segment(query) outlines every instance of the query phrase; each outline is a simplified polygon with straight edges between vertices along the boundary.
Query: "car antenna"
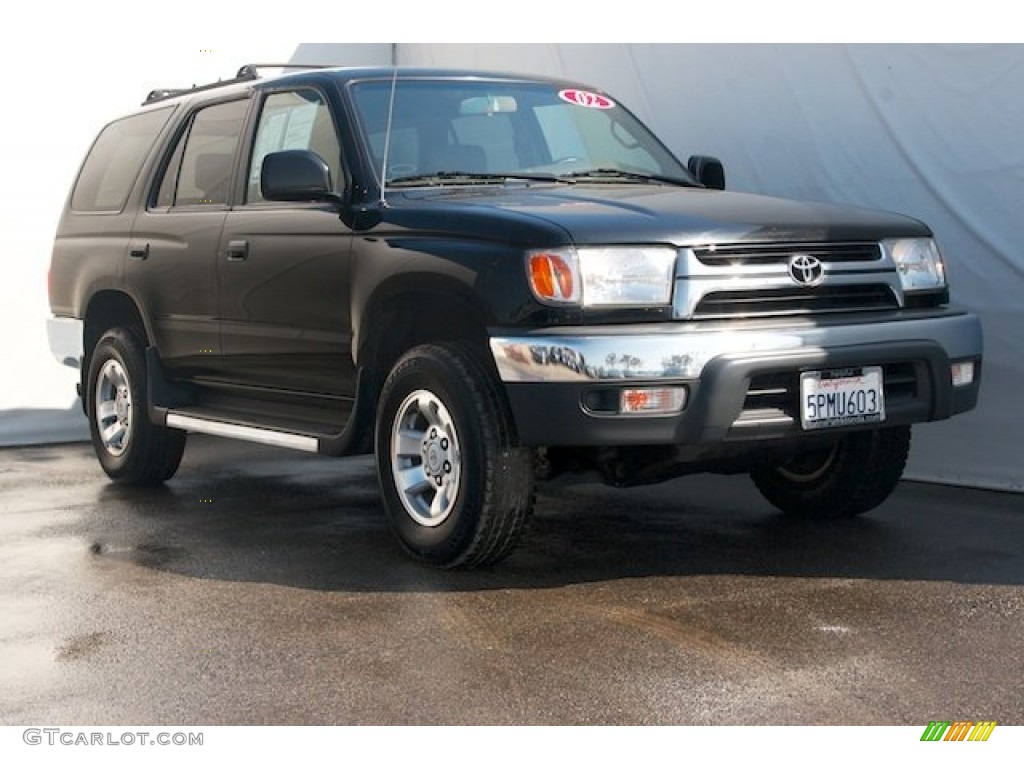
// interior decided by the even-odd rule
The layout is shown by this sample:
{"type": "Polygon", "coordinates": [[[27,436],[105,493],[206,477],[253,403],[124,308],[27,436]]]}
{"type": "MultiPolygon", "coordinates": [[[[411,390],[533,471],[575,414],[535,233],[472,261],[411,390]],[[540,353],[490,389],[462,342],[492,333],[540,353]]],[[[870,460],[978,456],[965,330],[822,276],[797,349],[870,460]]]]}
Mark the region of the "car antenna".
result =
{"type": "Polygon", "coordinates": [[[380,195],[380,206],[385,209],[387,205],[385,194],[386,190],[386,180],[392,127],[394,103],[397,81],[397,64],[393,64],[393,68],[385,133],[385,139],[381,172],[380,195]]]}

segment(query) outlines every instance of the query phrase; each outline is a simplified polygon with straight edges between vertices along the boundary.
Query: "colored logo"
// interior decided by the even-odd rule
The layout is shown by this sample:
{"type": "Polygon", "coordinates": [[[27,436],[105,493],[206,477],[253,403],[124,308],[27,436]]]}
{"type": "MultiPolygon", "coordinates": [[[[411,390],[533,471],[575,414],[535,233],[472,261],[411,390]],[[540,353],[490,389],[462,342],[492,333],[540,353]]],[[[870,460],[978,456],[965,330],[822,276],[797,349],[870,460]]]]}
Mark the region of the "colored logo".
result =
{"type": "Polygon", "coordinates": [[[920,739],[922,741],[987,741],[996,725],[996,721],[931,721],[926,728],[920,739]]]}

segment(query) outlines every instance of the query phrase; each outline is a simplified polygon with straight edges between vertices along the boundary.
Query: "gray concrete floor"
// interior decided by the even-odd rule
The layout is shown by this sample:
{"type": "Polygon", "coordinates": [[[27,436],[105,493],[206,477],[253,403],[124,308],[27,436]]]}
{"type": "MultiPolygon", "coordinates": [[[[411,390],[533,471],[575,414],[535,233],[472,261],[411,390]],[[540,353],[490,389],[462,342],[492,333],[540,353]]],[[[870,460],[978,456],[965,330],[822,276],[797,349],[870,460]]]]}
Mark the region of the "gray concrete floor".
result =
{"type": "Polygon", "coordinates": [[[0,450],[0,724],[893,724],[922,725],[933,719],[995,719],[1001,724],[1024,724],[1024,496],[905,483],[881,509],[860,519],[823,524],[792,521],[772,512],[745,478],[699,476],[626,492],[590,485],[542,489],[531,532],[511,560],[488,571],[465,573],[440,572],[409,561],[389,537],[368,458],[333,460],[194,436],[179,475],[162,489],[127,489],[108,484],[86,444],[0,450]]]}

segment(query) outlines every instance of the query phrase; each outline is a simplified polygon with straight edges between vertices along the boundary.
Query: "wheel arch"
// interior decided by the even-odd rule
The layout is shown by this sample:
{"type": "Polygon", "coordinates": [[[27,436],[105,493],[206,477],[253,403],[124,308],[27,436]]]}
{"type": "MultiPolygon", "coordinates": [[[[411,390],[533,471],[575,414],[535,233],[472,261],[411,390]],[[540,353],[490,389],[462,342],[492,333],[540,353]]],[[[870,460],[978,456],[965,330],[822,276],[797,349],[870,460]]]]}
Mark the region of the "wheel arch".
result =
{"type": "Polygon", "coordinates": [[[420,274],[404,276],[381,285],[369,299],[354,329],[354,358],[356,366],[382,383],[393,365],[406,351],[421,344],[448,341],[466,342],[484,360],[488,360],[488,326],[491,321],[490,313],[475,294],[464,284],[456,280],[436,275],[420,274]]]}

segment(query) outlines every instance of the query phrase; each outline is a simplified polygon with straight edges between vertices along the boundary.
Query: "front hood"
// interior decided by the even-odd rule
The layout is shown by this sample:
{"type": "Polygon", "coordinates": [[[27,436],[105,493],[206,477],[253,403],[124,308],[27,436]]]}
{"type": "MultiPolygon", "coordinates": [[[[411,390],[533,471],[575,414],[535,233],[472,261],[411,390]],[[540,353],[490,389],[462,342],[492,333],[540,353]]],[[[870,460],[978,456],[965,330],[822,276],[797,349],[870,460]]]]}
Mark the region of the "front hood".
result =
{"type": "Polygon", "coordinates": [[[621,243],[668,243],[679,246],[729,242],[828,241],[872,241],[890,237],[931,236],[927,226],[909,217],[857,207],[805,202],[741,193],[694,188],[602,183],[570,186],[462,187],[392,191],[388,196],[395,209],[423,213],[453,229],[469,228],[465,234],[480,236],[486,222],[495,234],[517,225],[529,227],[529,223],[553,225],[565,232],[568,241],[578,244],[621,243]]]}

